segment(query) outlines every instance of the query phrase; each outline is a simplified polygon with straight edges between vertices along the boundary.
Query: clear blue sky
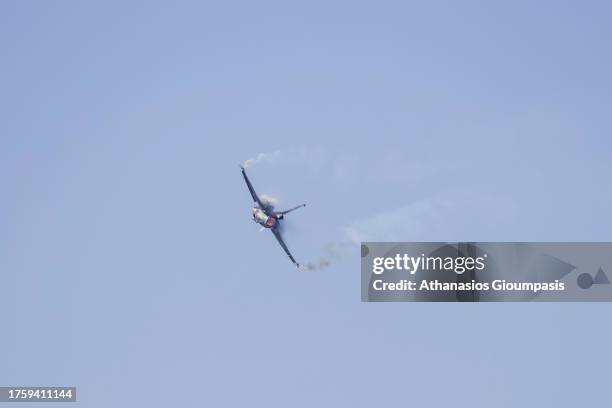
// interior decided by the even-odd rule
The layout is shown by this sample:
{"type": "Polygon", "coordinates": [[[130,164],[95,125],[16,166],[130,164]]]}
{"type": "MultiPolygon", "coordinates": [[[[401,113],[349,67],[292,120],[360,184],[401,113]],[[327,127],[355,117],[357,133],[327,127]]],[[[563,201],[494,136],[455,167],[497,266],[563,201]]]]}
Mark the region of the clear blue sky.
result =
{"type": "Polygon", "coordinates": [[[610,53],[612,8],[609,2],[547,1],[459,2],[132,2],[4,1],[0,6],[0,187],[0,265],[2,269],[2,385],[77,385],[81,407],[249,406],[505,406],[600,406],[609,399],[612,332],[609,327],[610,304],[360,304],[358,248],[350,246],[327,270],[296,272],[268,232],[260,232],[250,219],[250,199],[237,165],[260,152],[282,150],[288,159],[256,165],[250,173],[257,190],[277,195],[284,206],[309,202],[288,219],[287,239],[298,261],[316,260],[322,246],[356,237],[395,240],[612,240],[612,141],[612,58],[610,53]]]}

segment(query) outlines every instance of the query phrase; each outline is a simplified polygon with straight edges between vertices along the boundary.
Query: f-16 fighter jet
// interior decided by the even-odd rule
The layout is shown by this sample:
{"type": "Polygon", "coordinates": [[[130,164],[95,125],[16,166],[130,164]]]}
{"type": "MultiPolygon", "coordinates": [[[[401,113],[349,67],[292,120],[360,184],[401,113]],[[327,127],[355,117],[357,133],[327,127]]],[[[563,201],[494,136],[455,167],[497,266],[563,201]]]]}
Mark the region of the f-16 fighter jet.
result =
{"type": "Polygon", "coordinates": [[[283,240],[279,229],[280,223],[286,214],[301,207],[305,207],[305,203],[284,211],[275,211],[272,203],[267,200],[263,199],[258,196],[246,174],[244,167],[240,165],[243,176],[254,202],[254,206],[252,209],[252,219],[264,228],[271,230],[277,240],[292,262],[299,268],[299,263],[295,261],[292,255],[283,240]]]}

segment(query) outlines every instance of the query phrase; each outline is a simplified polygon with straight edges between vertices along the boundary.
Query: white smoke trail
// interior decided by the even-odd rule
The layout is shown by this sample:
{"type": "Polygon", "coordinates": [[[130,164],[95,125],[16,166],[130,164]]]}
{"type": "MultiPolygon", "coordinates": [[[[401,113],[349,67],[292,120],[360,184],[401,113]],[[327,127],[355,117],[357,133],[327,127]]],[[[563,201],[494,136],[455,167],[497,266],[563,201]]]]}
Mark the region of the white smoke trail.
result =
{"type": "Polygon", "coordinates": [[[329,163],[329,153],[324,149],[313,147],[295,147],[289,149],[258,153],[256,156],[248,159],[243,163],[243,167],[249,168],[259,164],[278,165],[299,165],[306,166],[314,171],[320,170],[329,163]]]}
{"type": "Polygon", "coordinates": [[[243,166],[245,169],[251,167],[256,164],[264,162],[272,163],[277,161],[283,156],[283,152],[276,150],[278,151],[259,153],[255,157],[247,159],[244,163],[243,166]]]}
{"type": "Polygon", "coordinates": [[[492,240],[505,228],[512,224],[515,219],[516,209],[510,197],[496,197],[474,191],[449,191],[429,198],[416,201],[411,204],[382,212],[352,222],[342,229],[344,237],[325,246],[320,257],[316,261],[305,263],[301,269],[308,271],[325,269],[345,256],[356,254],[361,242],[372,241],[439,241],[492,240]]]}
{"type": "Polygon", "coordinates": [[[450,190],[412,203],[408,205],[381,212],[360,220],[354,221],[348,226],[344,228],[345,237],[356,244],[367,241],[385,241],[389,242],[402,241],[473,241],[494,240],[494,236],[515,222],[517,209],[511,197],[495,196],[480,192],[463,190],[454,191],[450,190]]]}
{"type": "Polygon", "coordinates": [[[357,248],[358,247],[348,240],[330,242],[322,248],[322,253],[316,261],[312,261],[300,265],[300,269],[304,271],[312,271],[325,269],[357,248]]]}
{"type": "Polygon", "coordinates": [[[329,266],[330,262],[326,259],[322,258],[315,262],[309,262],[305,264],[300,264],[300,269],[306,271],[310,271],[323,269],[329,266]]]}
{"type": "Polygon", "coordinates": [[[260,200],[265,207],[269,209],[273,209],[277,206],[278,202],[278,198],[265,194],[258,194],[260,200]]]}

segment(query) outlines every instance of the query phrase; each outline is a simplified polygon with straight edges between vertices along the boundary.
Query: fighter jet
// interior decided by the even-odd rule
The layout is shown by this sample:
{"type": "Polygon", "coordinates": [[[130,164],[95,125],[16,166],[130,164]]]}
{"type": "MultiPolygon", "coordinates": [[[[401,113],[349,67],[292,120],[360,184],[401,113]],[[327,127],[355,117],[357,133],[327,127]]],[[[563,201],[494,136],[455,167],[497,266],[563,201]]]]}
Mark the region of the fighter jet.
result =
{"type": "Polygon", "coordinates": [[[240,165],[243,176],[254,202],[254,206],[252,209],[252,217],[253,221],[263,226],[263,228],[268,229],[272,232],[277,240],[292,262],[299,268],[299,263],[295,261],[292,255],[283,240],[279,228],[280,222],[284,217],[288,213],[306,205],[305,203],[284,211],[275,211],[273,204],[265,200],[264,200],[258,196],[246,174],[244,167],[240,165]]]}

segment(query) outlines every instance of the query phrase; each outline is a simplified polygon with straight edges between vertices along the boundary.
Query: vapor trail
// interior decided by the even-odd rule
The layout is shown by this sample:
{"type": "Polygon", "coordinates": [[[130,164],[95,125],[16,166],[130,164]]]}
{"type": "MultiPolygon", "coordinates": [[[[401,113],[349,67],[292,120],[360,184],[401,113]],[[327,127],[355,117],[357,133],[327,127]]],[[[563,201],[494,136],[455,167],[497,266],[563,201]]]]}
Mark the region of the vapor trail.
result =
{"type": "Polygon", "coordinates": [[[243,165],[244,168],[249,168],[256,164],[263,162],[267,162],[271,163],[279,160],[283,156],[283,152],[276,150],[278,151],[259,153],[254,157],[246,160],[243,165]]]}
{"type": "Polygon", "coordinates": [[[354,243],[348,240],[337,240],[339,241],[334,241],[327,244],[322,248],[322,253],[316,261],[312,261],[301,265],[299,269],[306,271],[322,270],[330,266],[335,262],[347,255],[357,247],[354,243]]]}

